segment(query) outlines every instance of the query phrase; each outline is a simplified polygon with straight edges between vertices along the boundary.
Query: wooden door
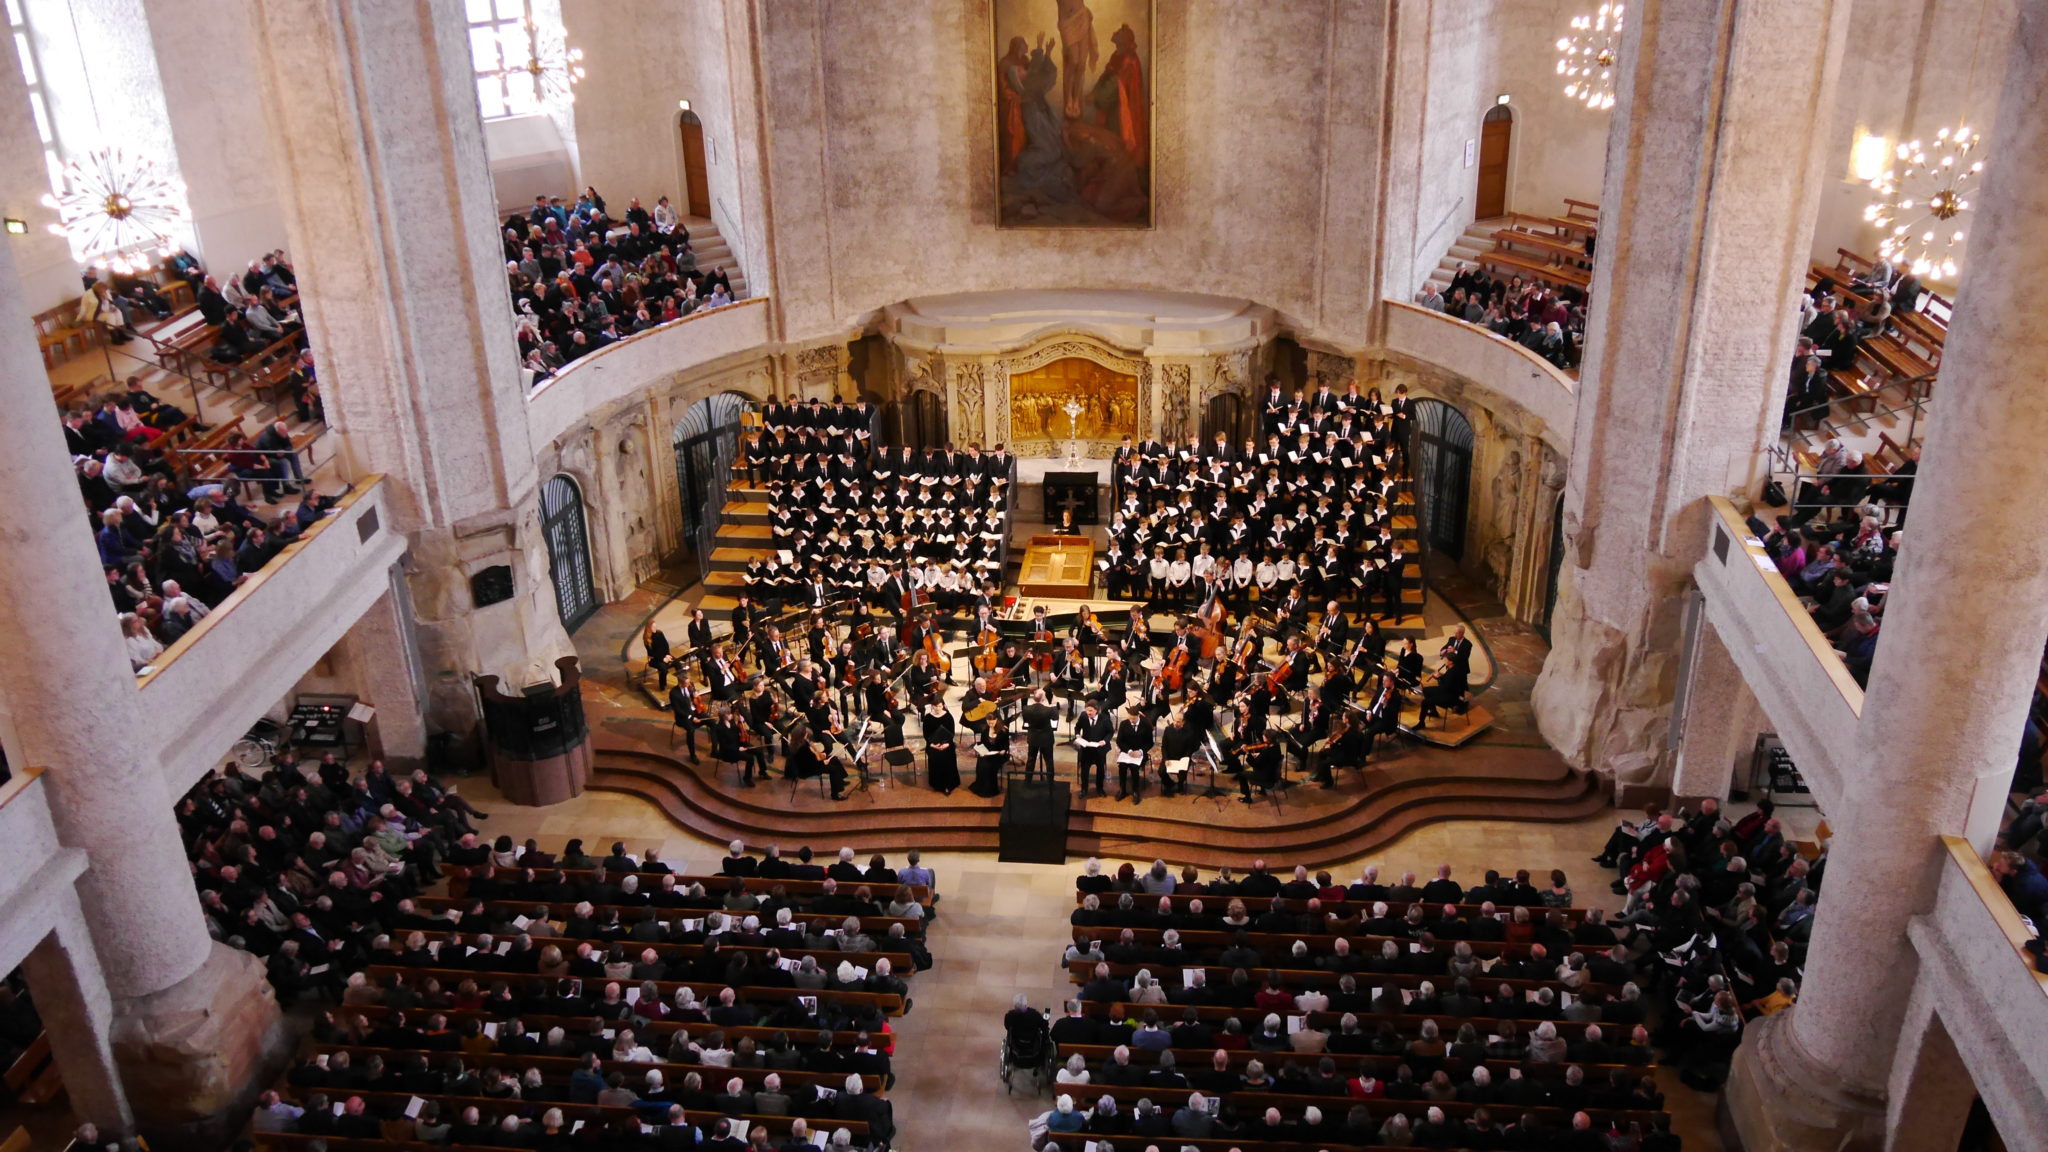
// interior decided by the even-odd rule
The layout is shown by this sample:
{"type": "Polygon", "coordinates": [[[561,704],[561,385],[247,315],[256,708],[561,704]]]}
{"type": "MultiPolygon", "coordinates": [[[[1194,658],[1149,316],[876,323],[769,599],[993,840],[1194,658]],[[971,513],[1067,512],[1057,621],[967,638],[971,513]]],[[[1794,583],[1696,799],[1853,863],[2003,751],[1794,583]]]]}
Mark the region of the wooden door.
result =
{"type": "Polygon", "coordinates": [[[1497,106],[1487,113],[1483,126],[1479,154],[1479,171],[1474,218],[1483,220],[1503,216],[1507,210],[1507,181],[1512,129],[1512,116],[1505,107],[1497,106]]]}
{"type": "Polygon", "coordinates": [[[705,219],[710,216],[710,208],[703,131],[701,122],[694,113],[684,112],[681,125],[683,160],[685,170],[687,214],[705,219]]]}

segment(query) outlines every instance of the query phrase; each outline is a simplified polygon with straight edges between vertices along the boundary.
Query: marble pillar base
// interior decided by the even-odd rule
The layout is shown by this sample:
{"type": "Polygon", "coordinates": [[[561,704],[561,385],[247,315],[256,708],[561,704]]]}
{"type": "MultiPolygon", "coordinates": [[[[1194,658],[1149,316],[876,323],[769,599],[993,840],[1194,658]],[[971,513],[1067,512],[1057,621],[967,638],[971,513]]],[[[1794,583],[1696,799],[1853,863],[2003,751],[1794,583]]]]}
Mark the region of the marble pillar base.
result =
{"type": "Polygon", "coordinates": [[[1745,1152],[1879,1152],[1885,1145],[1886,1106],[1884,1096],[1863,1091],[1841,1081],[1801,1049],[1790,1026],[1789,1013],[1798,1011],[1796,1006],[1784,1013],[1750,1019],[1721,1096],[1719,1124],[1728,1147],[1745,1152]]]}
{"type": "Polygon", "coordinates": [[[112,1052],[139,1128],[157,1149],[220,1148],[238,1131],[255,1096],[272,1082],[290,1053],[280,1011],[260,959],[216,941],[204,965],[184,980],[152,995],[114,1001],[112,1052]]]}

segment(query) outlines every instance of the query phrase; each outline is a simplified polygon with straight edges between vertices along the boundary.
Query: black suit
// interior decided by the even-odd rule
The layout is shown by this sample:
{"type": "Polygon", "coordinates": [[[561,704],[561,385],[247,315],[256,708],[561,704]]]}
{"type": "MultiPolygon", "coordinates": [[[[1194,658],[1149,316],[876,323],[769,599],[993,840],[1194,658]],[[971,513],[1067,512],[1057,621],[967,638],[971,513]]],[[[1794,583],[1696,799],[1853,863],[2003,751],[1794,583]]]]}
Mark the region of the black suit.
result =
{"type": "Polygon", "coordinates": [[[1109,742],[1113,739],[1116,729],[1108,714],[1099,712],[1092,716],[1084,713],[1074,721],[1077,752],[1079,785],[1085,791],[1088,786],[1090,768],[1094,770],[1094,787],[1099,793],[1105,790],[1105,770],[1109,742]],[[1082,746],[1079,741],[1086,741],[1097,746],[1092,747],[1082,746]]]}

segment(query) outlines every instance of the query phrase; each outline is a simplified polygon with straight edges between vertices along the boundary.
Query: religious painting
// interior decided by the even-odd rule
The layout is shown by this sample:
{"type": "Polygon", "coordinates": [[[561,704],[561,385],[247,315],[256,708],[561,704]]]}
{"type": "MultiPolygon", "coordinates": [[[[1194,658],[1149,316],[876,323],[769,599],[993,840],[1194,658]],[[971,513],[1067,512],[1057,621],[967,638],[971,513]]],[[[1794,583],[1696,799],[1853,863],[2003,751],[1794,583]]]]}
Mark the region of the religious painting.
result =
{"type": "Polygon", "coordinates": [[[1138,420],[1138,378],[1081,357],[1066,357],[1010,376],[1011,434],[1016,442],[1067,440],[1077,423],[1080,441],[1115,440],[1127,434],[1136,435],[1138,420]],[[1064,408],[1071,399],[1080,405],[1080,414],[1071,420],[1064,408]]]}
{"type": "Polygon", "coordinates": [[[1152,221],[1152,176],[1153,0],[992,0],[999,222],[1004,226],[1026,228],[1150,228],[1152,221]]]}

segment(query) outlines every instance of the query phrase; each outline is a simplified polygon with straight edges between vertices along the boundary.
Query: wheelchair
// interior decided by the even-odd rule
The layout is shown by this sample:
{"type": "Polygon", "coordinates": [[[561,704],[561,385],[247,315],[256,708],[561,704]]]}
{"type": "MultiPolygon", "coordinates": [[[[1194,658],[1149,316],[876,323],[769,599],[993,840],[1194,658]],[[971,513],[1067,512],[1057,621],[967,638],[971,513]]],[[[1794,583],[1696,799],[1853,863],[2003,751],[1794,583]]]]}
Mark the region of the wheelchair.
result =
{"type": "Polygon", "coordinates": [[[1005,1086],[1006,1094],[1014,1092],[1013,1075],[1022,1073],[1035,1077],[1035,1093],[1043,1095],[1053,1080],[1056,1062],[1056,1052],[1043,1018],[1035,1016],[1036,1027],[1027,1029],[1009,1028],[1001,1044],[999,1076],[1005,1086]]]}

